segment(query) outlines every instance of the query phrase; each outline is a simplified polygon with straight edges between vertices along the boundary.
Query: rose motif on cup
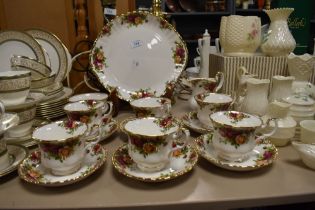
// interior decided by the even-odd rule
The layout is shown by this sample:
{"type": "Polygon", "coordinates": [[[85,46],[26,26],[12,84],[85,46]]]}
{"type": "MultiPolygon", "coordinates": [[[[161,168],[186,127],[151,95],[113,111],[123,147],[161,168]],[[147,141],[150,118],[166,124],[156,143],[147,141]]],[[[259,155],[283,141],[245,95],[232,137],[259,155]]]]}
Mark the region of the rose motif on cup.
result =
{"type": "Polygon", "coordinates": [[[104,54],[103,47],[101,46],[99,47],[95,47],[94,51],[93,52],[92,59],[93,57],[93,63],[96,70],[101,70],[105,67],[107,67],[106,62],[106,58],[104,54]]]}
{"type": "Polygon", "coordinates": [[[176,126],[176,123],[175,125],[174,120],[172,116],[168,116],[170,117],[162,118],[156,118],[158,119],[154,120],[154,124],[155,123],[160,127],[162,128],[162,132],[166,132],[167,131],[171,128],[176,126]]]}
{"type": "Polygon", "coordinates": [[[70,134],[73,134],[77,129],[79,125],[78,123],[71,119],[68,119],[70,120],[60,122],[58,125],[59,126],[65,128],[66,132],[70,134]]]}
{"type": "Polygon", "coordinates": [[[253,22],[251,26],[252,30],[249,34],[248,32],[248,38],[246,38],[250,41],[256,40],[255,39],[258,35],[259,29],[257,28],[261,26],[258,25],[260,25],[257,21],[256,19],[255,22],[253,22]]]}
{"type": "Polygon", "coordinates": [[[171,50],[173,51],[173,59],[176,65],[177,64],[184,64],[185,60],[185,51],[184,47],[180,42],[176,41],[175,42],[176,48],[171,50]]]}
{"type": "Polygon", "coordinates": [[[44,152],[44,157],[48,159],[51,159],[58,160],[61,162],[62,162],[74,153],[74,147],[79,146],[82,144],[81,140],[79,139],[75,139],[62,143],[57,144],[49,143],[40,143],[39,145],[40,149],[44,152]]]}
{"type": "Polygon", "coordinates": [[[247,143],[250,138],[250,135],[254,132],[251,130],[237,130],[230,128],[226,127],[223,127],[219,128],[215,128],[218,129],[219,133],[223,138],[220,139],[220,141],[226,144],[228,144],[228,143],[232,145],[237,149],[240,145],[247,143]]]}
{"type": "Polygon", "coordinates": [[[158,151],[158,147],[161,146],[166,146],[167,144],[167,143],[164,138],[157,137],[153,137],[150,139],[138,137],[134,135],[130,136],[130,142],[133,146],[132,149],[133,149],[141,154],[145,157],[150,154],[155,153],[158,151]],[[152,139],[153,138],[155,139],[152,139]]]}
{"type": "Polygon", "coordinates": [[[231,119],[232,119],[231,123],[236,124],[246,118],[249,118],[249,116],[244,113],[240,112],[236,112],[230,111],[231,112],[226,112],[223,114],[227,116],[231,119]]]}
{"type": "Polygon", "coordinates": [[[137,26],[149,21],[147,19],[147,14],[145,13],[132,13],[127,15],[122,16],[121,20],[121,24],[128,23],[128,28],[133,26],[137,26]]]}

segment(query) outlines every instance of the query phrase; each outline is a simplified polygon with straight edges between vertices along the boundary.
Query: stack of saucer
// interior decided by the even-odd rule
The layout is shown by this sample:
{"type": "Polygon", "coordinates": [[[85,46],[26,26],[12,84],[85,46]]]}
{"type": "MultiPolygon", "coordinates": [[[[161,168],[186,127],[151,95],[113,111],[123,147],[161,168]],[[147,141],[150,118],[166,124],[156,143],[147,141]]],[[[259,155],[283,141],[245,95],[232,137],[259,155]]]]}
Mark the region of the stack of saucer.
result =
{"type": "Polygon", "coordinates": [[[44,100],[39,104],[38,105],[36,111],[36,118],[52,119],[61,117],[65,115],[65,113],[63,109],[64,105],[68,102],[68,98],[73,94],[73,90],[71,88],[63,87],[63,90],[52,97],[48,98],[48,100],[44,100]]]}

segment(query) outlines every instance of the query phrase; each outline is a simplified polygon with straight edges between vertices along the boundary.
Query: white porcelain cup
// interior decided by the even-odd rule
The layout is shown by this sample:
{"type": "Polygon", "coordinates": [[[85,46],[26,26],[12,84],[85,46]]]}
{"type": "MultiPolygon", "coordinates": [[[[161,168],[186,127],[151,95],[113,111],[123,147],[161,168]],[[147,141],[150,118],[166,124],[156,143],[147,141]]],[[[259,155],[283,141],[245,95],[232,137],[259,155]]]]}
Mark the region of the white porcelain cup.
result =
{"type": "Polygon", "coordinates": [[[26,99],[30,89],[31,81],[31,72],[29,71],[3,71],[5,72],[0,72],[0,99],[6,107],[7,106],[15,105],[19,104],[24,103],[26,99]]]}
{"type": "Polygon", "coordinates": [[[212,129],[213,127],[212,123],[209,116],[213,113],[219,111],[223,111],[228,110],[228,109],[231,105],[233,101],[232,97],[230,95],[214,93],[203,93],[195,96],[195,100],[197,101],[198,106],[197,113],[197,117],[202,124],[204,128],[212,129]]]}
{"type": "Polygon", "coordinates": [[[32,137],[38,143],[41,154],[41,161],[42,165],[50,171],[53,175],[62,176],[68,175],[74,173],[79,170],[84,159],[85,153],[85,149],[91,144],[95,144],[94,142],[87,145],[85,145],[85,140],[84,136],[86,135],[87,127],[85,124],[77,121],[66,120],[64,121],[58,121],[45,125],[34,130],[32,137]]]}
{"type": "Polygon", "coordinates": [[[142,98],[131,101],[130,104],[132,107],[137,117],[145,117],[149,116],[156,117],[165,117],[170,115],[171,107],[171,100],[167,98],[159,97],[144,97],[146,98],[142,98]]]}
{"type": "Polygon", "coordinates": [[[301,132],[301,141],[304,143],[315,143],[315,120],[304,120],[300,122],[301,132]]]}
{"type": "Polygon", "coordinates": [[[10,129],[6,132],[5,136],[10,138],[7,140],[8,141],[12,138],[17,138],[32,134],[31,133],[33,124],[35,116],[36,116],[36,100],[32,98],[27,98],[25,102],[21,104],[17,105],[8,106],[6,109],[8,112],[17,113],[17,114],[19,118],[19,124],[16,126],[10,129]]]}
{"type": "Polygon", "coordinates": [[[250,152],[255,148],[256,142],[262,139],[270,136],[274,134],[278,127],[277,121],[275,121],[275,127],[268,133],[262,133],[257,139],[259,128],[264,128],[272,120],[268,120],[264,125],[260,118],[256,116],[241,112],[233,111],[219,111],[221,112],[216,112],[210,115],[210,118],[213,124],[214,128],[213,138],[212,140],[214,149],[217,151],[219,157],[225,160],[232,161],[237,161],[239,162],[245,160],[250,152]]]}
{"type": "Polygon", "coordinates": [[[128,152],[130,156],[134,161],[139,169],[145,172],[154,172],[162,170],[169,163],[171,156],[171,152],[178,149],[184,147],[188,137],[190,136],[188,130],[182,128],[177,120],[171,117],[161,118],[148,117],[144,118],[128,119],[122,122],[120,126],[122,130],[128,135],[128,152]],[[174,140],[182,141],[183,142],[182,146],[173,147],[174,140]],[[184,139],[180,139],[181,134],[185,134],[184,139]]]}
{"type": "Polygon", "coordinates": [[[108,122],[111,117],[112,113],[112,104],[108,103],[106,105],[103,101],[87,100],[82,100],[84,101],[79,101],[71,103],[66,104],[63,109],[66,113],[67,114],[69,119],[75,121],[79,121],[86,124],[88,127],[88,132],[89,138],[98,135],[102,132],[103,126],[100,126],[104,123],[108,122]]]}

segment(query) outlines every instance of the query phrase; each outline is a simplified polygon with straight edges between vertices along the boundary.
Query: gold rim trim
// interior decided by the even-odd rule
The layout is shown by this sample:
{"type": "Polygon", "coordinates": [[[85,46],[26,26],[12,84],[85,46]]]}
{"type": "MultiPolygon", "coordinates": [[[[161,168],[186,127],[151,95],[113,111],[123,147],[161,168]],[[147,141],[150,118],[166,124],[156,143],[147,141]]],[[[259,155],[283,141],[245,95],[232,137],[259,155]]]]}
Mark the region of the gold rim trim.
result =
{"type": "MultiPolygon", "coordinates": [[[[147,135],[136,133],[134,133],[125,129],[125,125],[129,122],[137,120],[150,119],[163,119],[161,118],[149,117],[145,117],[137,118],[131,117],[124,120],[119,124],[120,130],[127,134],[127,135],[140,136],[144,138],[158,138],[156,137],[165,138],[172,133],[174,133],[172,132],[159,135],[147,135]]],[[[178,128],[173,132],[175,132],[182,128],[181,124],[182,123],[175,118],[173,118],[171,119],[175,121],[172,123],[176,123],[176,124],[178,128]]]]}
{"type": "Polygon", "coordinates": [[[195,166],[199,159],[199,157],[198,153],[194,147],[190,145],[185,145],[188,146],[189,146],[191,151],[196,155],[195,160],[192,164],[191,162],[189,167],[185,167],[185,170],[183,170],[179,172],[174,175],[169,176],[161,178],[143,178],[135,176],[132,175],[125,172],[120,166],[121,165],[117,163],[116,158],[118,152],[129,145],[125,144],[124,144],[118,148],[114,153],[112,156],[112,163],[115,169],[120,173],[132,179],[147,182],[160,182],[170,180],[178,177],[187,173],[192,170],[194,166],[195,166]]]}
{"type": "Polygon", "coordinates": [[[15,163],[16,160],[9,166],[7,168],[0,172],[0,177],[4,176],[12,172],[18,168],[18,167],[25,159],[29,154],[29,153],[28,149],[24,146],[19,144],[13,143],[7,143],[7,148],[9,145],[9,147],[11,146],[20,148],[20,150],[24,152],[24,157],[19,161],[15,163]]]}
{"type": "MultiPolygon", "coordinates": [[[[53,140],[42,140],[34,137],[34,133],[43,127],[46,126],[53,124],[60,124],[61,122],[65,122],[61,120],[60,121],[56,121],[42,126],[34,129],[32,137],[32,139],[39,143],[45,143],[58,144],[62,143],[79,139],[85,135],[87,131],[87,126],[83,123],[76,121],[74,121],[78,123],[78,127],[85,126],[86,128],[83,133],[72,137],[61,139],[53,140]]],[[[56,125],[58,126],[60,125],[56,125]]]]}
{"type": "Polygon", "coordinates": [[[41,63],[35,59],[26,56],[18,55],[13,55],[13,57],[11,58],[19,59],[23,60],[27,62],[35,63],[35,65],[39,65],[37,67],[39,66],[40,67],[35,69],[28,66],[22,65],[20,61],[18,64],[13,64],[13,66],[17,66],[26,68],[32,70],[33,70],[42,75],[45,77],[49,76],[50,75],[52,71],[50,67],[47,65],[43,63],[41,63]]]}
{"type": "MultiPolygon", "coordinates": [[[[30,77],[31,76],[31,72],[26,70],[21,70],[25,72],[26,73],[22,73],[17,75],[8,76],[10,75],[0,75],[0,81],[7,80],[22,78],[30,77]]],[[[12,72],[19,72],[19,70],[15,70],[12,72]]]]}
{"type": "Polygon", "coordinates": [[[208,105],[215,105],[213,106],[224,105],[231,104],[233,101],[232,97],[230,95],[218,93],[205,93],[207,94],[202,93],[200,94],[198,94],[194,96],[195,100],[199,103],[197,104],[208,105]],[[227,96],[231,98],[231,101],[227,102],[219,102],[221,103],[215,102],[206,102],[202,101],[208,96],[213,94],[218,95],[227,96]],[[199,99],[199,97],[202,97],[203,99],[199,99]]]}
{"type": "Polygon", "coordinates": [[[273,144],[268,140],[264,140],[260,143],[263,144],[267,144],[271,145],[271,146],[275,152],[273,158],[266,164],[250,166],[232,165],[224,163],[223,164],[220,160],[212,158],[205,154],[207,152],[203,151],[207,148],[201,149],[197,142],[201,141],[204,146],[204,144],[203,137],[208,134],[202,135],[194,139],[195,147],[199,155],[201,156],[210,162],[219,167],[229,170],[234,169],[239,171],[244,170],[244,171],[257,169],[265,167],[272,164],[277,158],[278,156],[278,150],[274,144],[273,144]]]}
{"type": "Polygon", "coordinates": [[[67,185],[75,183],[80,181],[90,176],[91,175],[105,164],[106,161],[108,156],[108,152],[105,148],[104,146],[101,146],[103,153],[103,158],[99,160],[98,159],[94,165],[93,164],[94,167],[89,170],[88,169],[88,173],[84,173],[71,179],[70,179],[63,181],[57,181],[53,182],[45,181],[46,182],[35,181],[28,179],[24,173],[22,173],[22,169],[21,168],[25,163],[25,161],[30,157],[25,158],[18,167],[18,173],[20,177],[20,178],[29,183],[38,185],[45,186],[54,187],[67,185]]]}

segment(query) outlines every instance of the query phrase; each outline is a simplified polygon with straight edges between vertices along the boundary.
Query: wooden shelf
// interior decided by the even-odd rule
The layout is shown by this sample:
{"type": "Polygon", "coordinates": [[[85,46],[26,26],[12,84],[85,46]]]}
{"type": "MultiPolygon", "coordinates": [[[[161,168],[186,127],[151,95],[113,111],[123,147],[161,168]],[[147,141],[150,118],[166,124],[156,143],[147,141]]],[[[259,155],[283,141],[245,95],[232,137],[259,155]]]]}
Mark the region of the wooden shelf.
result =
{"type": "Polygon", "coordinates": [[[178,16],[219,16],[230,15],[231,13],[227,11],[223,11],[221,12],[181,12],[167,13],[168,16],[173,16],[171,17],[178,16]]]}
{"type": "Polygon", "coordinates": [[[261,9],[236,9],[236,13],[256,13],[263,12],[263,10],[261,9]]]}

